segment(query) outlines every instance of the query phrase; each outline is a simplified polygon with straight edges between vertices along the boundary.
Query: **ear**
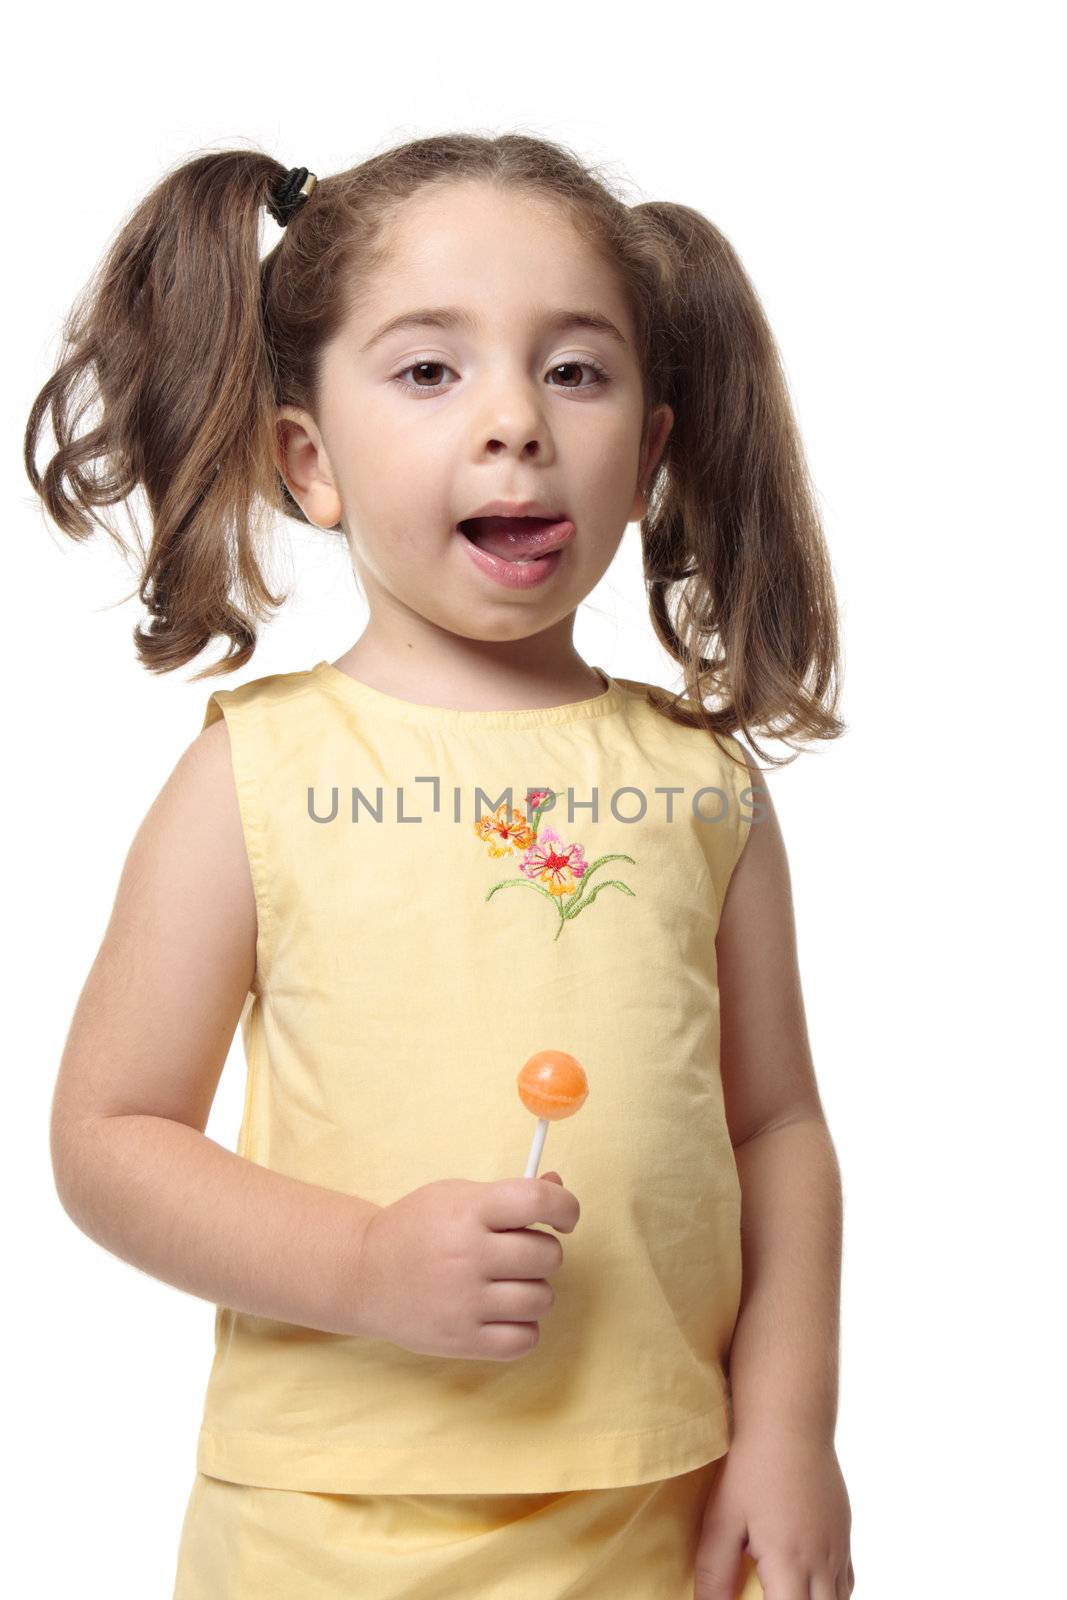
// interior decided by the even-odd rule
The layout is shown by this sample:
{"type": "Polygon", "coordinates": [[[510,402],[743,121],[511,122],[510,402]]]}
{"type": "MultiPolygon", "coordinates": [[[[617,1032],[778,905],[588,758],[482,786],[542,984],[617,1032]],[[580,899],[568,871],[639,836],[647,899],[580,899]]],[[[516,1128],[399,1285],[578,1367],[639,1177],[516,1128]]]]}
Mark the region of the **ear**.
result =
{"type": "Polygon", "coordinates": [[[648,489],[674,423],[674,415],[670,406],[664,403],[653,409],[648,420],[646,432],[646,442],[640,459],[637,483],[630,520],[639,521],[646,515],[648,507],[648,489]]]}
{"type": "Polygon", "coordinates": [[[310,522],[323,529],[335,528],[342,518],[343,508],[322,436],[311,414],[302,408],[284,407],[276,410],[274,436],[276,465],[289,490],[310,522]]]}

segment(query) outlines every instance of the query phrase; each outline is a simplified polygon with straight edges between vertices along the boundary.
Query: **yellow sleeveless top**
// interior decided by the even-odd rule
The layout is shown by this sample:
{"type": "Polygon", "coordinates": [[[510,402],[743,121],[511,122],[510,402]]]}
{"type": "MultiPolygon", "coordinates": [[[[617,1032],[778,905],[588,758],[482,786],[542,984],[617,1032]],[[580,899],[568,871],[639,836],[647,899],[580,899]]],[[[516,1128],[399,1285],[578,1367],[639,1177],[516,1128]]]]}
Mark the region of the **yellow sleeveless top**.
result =
{"type": "Polygon", "coordinates": [[[636,1484],[686,1472],[726,1452],[733,1422],[725,1363],[741,1288],[740,1187],[721,1094],[715,937],[724,894],[752,819],[748,774],[703,731],[679,726],[651,708],[642,682],[608,677],[602,695],[561,706],[518,710],[455,710],[400,700],[321,662],[312,669],[268,676],[210,695],[203,726],[225,716],[258,916],[257,968],[240,1021],[248,1075],[237,1153],[271,1169],[386,1206],[417,1187],[449,1176],[487,1182],[523,1176],[537,1123],[516,1092],[519,1069],[540,1049],[567,1051],[586,1069],[589,1098],[574,1116],[550,1123],[539,1172],[557,1169],[582,1208],[551,1282],[556,1296],[533,1351],[511,1362],[431,1357],[379,1340],[336,1335],[219,1307],[196,1460],[202,1473],[247,1484],[334,1493],[530,1493],[636,1484]]]}

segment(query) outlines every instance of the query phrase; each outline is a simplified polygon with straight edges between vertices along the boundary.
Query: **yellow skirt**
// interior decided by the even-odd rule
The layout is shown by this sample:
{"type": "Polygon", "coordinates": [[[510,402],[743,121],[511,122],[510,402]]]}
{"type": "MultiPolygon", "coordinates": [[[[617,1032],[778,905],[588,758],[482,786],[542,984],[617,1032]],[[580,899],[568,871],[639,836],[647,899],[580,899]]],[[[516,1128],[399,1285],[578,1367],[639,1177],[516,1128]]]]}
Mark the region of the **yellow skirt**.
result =
{"type": "MultiPolygon", "coordinates": [[[[413,1600],[534,1600],[693,1600],[695,1558],[705,1505],[725,1460],[724,1455],[685,1474],[634,1486],[529,1494],[337,1494],[264,1488],[225,1481],[197,1472],[182,1526],[173,1600],[413,1600]]],[[[762,1600],[763,1590],[748,1552],[742,1558],[735,1600],[762,1600]]]]}

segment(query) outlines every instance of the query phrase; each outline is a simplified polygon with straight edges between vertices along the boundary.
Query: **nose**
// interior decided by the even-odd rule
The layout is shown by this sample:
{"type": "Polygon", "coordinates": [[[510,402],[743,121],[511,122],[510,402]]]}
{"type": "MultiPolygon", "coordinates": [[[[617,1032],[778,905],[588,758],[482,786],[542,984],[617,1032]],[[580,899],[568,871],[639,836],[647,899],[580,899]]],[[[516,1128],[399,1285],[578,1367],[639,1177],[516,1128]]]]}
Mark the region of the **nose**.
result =
{"type": "MultiPolygon", "coordinates": [[[[487,442],[486,447],[489,453],[495,455],[509,452],[510,447],[506,438],[491,437],[487,442]]],[[[536,437],[531,437],[519,448],[513,452],[520,456],[536,457],[539,450],[539,445],[536,437]]]]}
{"type": "Polygon", "coordinates": [[[546,447],[547,433],[543,409],[539,406],[527,380],[520,378],[516,381],[503,379],[486,394],[485,407],[476,426],[481,427],[485,450],[492,454],[511,452],[521,456],[536,455],[546,447]]]}

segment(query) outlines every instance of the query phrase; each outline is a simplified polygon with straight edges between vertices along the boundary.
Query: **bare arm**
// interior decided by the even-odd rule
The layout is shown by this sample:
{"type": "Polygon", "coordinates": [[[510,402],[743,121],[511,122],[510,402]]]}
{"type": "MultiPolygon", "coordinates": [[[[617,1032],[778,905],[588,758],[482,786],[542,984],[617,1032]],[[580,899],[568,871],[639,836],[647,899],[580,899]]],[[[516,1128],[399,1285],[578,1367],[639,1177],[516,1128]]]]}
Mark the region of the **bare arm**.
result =
{"type": "Polygon", "coordinates": [[[130,848],[106,934],[82,991],[65,1045],[52,1105],[51,1150],[57,1193],[71,1220],[106,1249],[166,1282],[212,1302],[329,1332],[358,1333],[358,1258],[364,1227],[380,1208],[368,1201],[275,1173],[226,1149],[203,1133],[220,1076],[255,971],[256,911],[230,762],[228,731],[221,720],[194,740],[150,809],[130,848]]]}
{"type": "Polygon", "coordinates": [[[753,774],[764,816],[754,823],[729,885],[717,939],[722,1025],[722,1071],[727,1113],[742,1190],[743,1294],[729,1361],[736,1433],[792,1430],[833,1442],[837,1409],[842,1201],[838,1164],[817,1089],[804,1014],[787,856],[770,796],[758,773],[753,774]]]}

